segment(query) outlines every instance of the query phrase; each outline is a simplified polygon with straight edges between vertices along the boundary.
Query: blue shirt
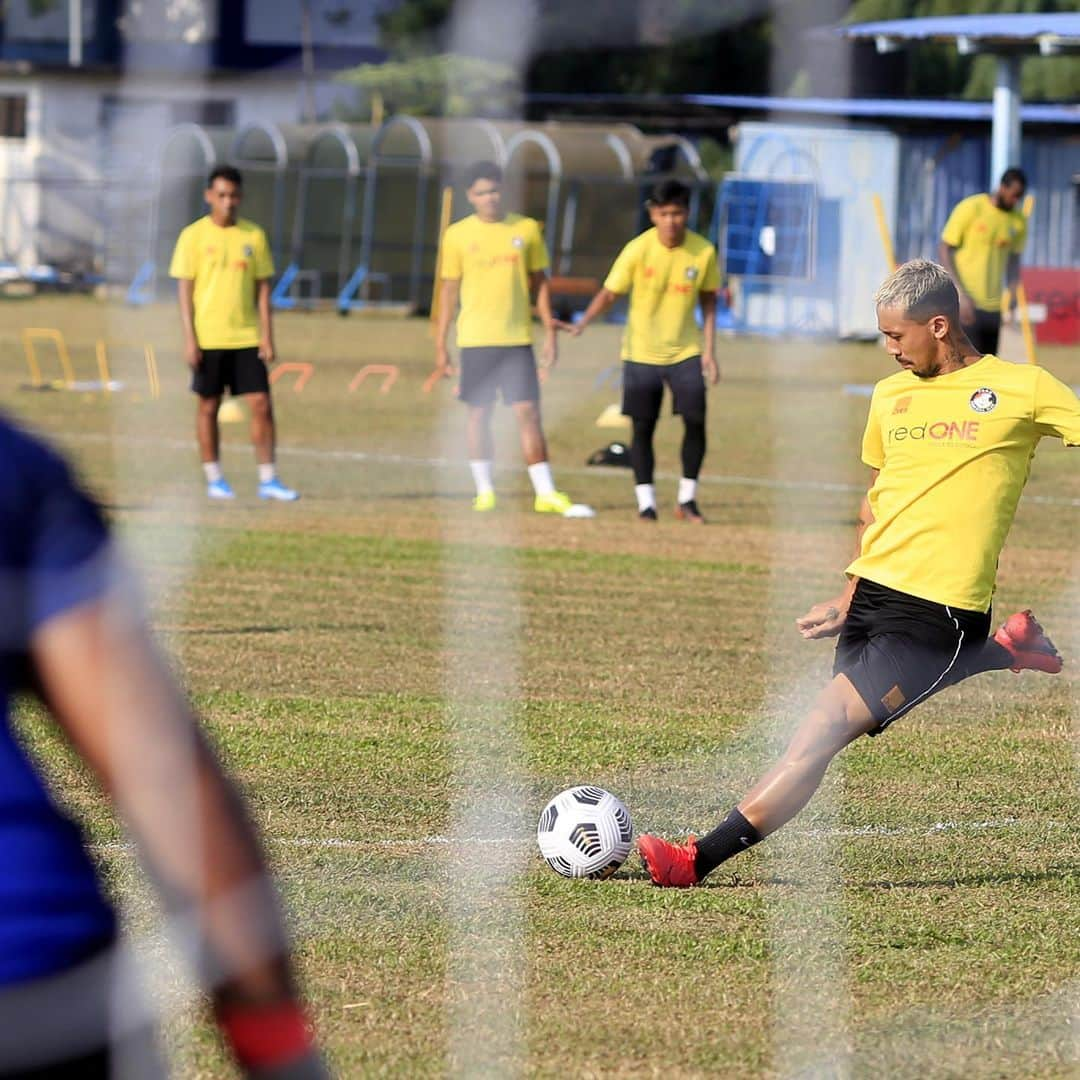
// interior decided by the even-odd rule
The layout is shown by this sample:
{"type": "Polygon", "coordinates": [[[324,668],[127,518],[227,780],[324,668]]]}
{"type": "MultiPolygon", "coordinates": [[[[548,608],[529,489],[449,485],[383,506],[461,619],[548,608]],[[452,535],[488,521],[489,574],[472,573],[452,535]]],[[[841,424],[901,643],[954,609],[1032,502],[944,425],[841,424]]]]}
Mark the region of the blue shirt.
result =
{"type": "Polygon", "coordinates": [[[30,759],[13,736],[10,720],[10,696],[24,685],[29,644],[37,630],[54,617],[102,596],[109,585],[108,531],[96,506],[75,486],[64,463],[45,446],[0,418],[0,785],[0,987],[61,971],[109,944],[116,935],[115,916],[103,896],[79,830],[55,805],[30,759]]]}

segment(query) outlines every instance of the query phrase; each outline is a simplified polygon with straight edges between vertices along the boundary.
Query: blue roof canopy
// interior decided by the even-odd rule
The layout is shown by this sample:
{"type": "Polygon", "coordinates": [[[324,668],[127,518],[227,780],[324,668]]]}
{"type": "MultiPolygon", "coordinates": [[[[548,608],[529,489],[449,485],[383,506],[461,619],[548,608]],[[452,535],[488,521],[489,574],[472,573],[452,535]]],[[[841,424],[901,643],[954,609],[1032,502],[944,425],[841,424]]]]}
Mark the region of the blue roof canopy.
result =
{"type": "Polygon", "coordinates": [[[1031,50],[1048,55],[1080,49],[1080,13],[1022,13],[944,16],[877,21],[834,27],[830,32],[849,38],[866,38],[875,40],[879,51],[891,51],[907,41],[955,41],[962,52],[1031,50]]]}

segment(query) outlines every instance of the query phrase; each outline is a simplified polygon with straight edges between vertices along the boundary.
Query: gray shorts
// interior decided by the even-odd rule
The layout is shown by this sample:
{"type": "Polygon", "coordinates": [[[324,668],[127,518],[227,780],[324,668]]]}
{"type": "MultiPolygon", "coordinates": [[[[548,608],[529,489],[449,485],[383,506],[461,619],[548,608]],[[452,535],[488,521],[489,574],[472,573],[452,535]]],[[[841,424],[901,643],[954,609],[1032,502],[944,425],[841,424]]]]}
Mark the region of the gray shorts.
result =
{"type": "Polygon", "coordinates": [[[519,346],[473,347],[460,349],[460,367],[461,373],[459,395],[461,401],[473,406],[489,406],[495,402],[497,391],[505,404],[539,401],[539,384],[532,346],[519,346]]]}

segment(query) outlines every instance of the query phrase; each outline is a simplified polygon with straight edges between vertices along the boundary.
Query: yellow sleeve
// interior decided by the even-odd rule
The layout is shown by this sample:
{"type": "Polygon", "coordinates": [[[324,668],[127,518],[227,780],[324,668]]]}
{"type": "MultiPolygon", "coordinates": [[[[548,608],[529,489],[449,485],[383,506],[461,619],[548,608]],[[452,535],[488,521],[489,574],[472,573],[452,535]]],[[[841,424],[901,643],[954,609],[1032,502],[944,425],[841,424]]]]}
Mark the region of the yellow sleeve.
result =
{"type": "Polygon", "coordinates": [[[547,269],[550,265],[548,253],[538,224],[534,222],[528,244],[526,255],[526,268],[530,273],[547,269]]]}
{"type": "Polygon", "coordinates": [[[177,240],[170,264],[169,275],[174,278],[192,280],[196,277],[196,263],[192,233],[190,226],[182,230],[177,240]]]}
{"type": "Polygon", "coordinates": [[[716,253],[715,248],[710,245],[708,255],[705,272],[699,287],[699,291],[714,292],[718,289],[720,284],[719,277],[716,253]]]}
{"type": "Polygon", "coordinates": [[[880,470],[884,463],[884,451],[880,423],[878,417],[877,396],[876,389],[871,401],[866,425],[862,441],[861,457],[863,462],[872,469],[880,470]]]}
{"type": "Polygon", "coordinates": [[[965,234],[972,223],[976,213],[976,204],[974,198],[967,198],[958,203],[951,213],[942,231],[941,238],[944,243],[951,247],[957,248],[962,246],[965,234]]]}
{"type": "Polygon", "coordinates": [[[1033,411],[1033,419],[1040,435],[1057,435],[1069,446],[1080,446],[1080,400],[1072,390],[1044,369],[1039,369],[1036,378],[1033,411]]]}
{"type": "Polygon", "coordinates": [[[272,278],[274,274],[274,264],[265,232],[260,229],[257,233],[255,248],[254,269],[255,280],[259,281],[272,278]]]}
{"type": "Polygon", "coordinates": [[[604,288],[613,293],[620,294],[628,293],[632,287],[634,275],[638,259],[636,243],[632,242],[625,246],[616,259],[604,283],[604,288]]]}
{"type": "Polygon", "coordinates": [[[443,235],[440,268],[440,277],[444,280],[460,280],[463,275],[463,263],[460,245],[457,241],[456,234],[451,226],[443,235]]]}
{"type": "Polygon", "coordinates": [[[1016,238],[1011,246],[1010,250],[1012,254],[1022,254],[1026,243],[1028,222],[1026,218],[1022,214],[1017,217],[1019,217],[1019,227],[1016,238]]]}

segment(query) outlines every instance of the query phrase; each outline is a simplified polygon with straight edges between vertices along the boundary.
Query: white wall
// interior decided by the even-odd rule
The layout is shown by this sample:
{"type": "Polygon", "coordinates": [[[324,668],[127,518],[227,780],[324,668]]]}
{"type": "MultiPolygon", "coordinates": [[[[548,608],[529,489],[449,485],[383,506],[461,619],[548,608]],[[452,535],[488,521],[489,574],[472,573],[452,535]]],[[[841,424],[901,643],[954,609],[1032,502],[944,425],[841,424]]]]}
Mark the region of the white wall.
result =
{"type": "MultiPolygon", "coordinates": [[[[735,162],[738,173],[765,179],[809,178],[816,181],[821,197],[840,201],[840,269],[837,293],[834,299],[793,301],[807,305],[806,322],[821,326],[836,325],[840,337],[873,337],[878,333],[872,296],[889,270],[874,214],[872,195],[880,195],[891,231],[894,227],[898,194],[899,138],[888,131],[867,128],[819,127],[763,122],[740,123],[735,162]]],[[[752,324],[780,328],[787,309],[779,287],[774,294],[753,296],[747,316],[752,324]]],[[[797,298],[798,287],[791,288],[797,298]]]]}

